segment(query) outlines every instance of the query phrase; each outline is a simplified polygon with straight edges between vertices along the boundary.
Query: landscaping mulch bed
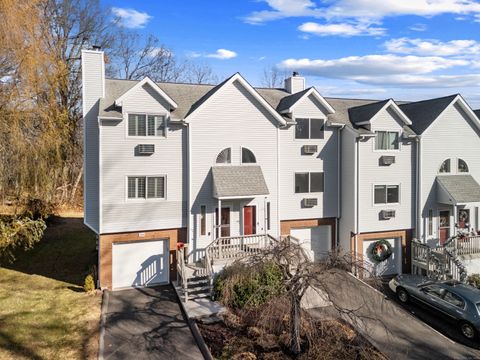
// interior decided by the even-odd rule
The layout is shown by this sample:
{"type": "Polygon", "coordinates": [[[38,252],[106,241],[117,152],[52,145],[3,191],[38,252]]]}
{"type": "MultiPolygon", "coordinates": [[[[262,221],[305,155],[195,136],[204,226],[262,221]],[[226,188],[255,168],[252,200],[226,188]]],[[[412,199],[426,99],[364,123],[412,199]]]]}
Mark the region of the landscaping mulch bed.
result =
{"type": "Polygon", "coordinates": [[[251,360],[300,359],[300,360],[313,359],[386,359],[382,354],[348,324],[338,319],[327,319],[320,321],[316,320],[311,323],[315,329],[313,337],[310,342],[312,346],[307,346],[307,342],[304,338],[303,353],[296,357],[289,351],[290,338],[287,333],[277,335],[268,333],[260,328],[243,325],[237,321],[230,320],[236,315],[228,315],[224,320],[216,323],[206,323],[198,322],[199,329],[211,353],[216,359],[251,360]]]}

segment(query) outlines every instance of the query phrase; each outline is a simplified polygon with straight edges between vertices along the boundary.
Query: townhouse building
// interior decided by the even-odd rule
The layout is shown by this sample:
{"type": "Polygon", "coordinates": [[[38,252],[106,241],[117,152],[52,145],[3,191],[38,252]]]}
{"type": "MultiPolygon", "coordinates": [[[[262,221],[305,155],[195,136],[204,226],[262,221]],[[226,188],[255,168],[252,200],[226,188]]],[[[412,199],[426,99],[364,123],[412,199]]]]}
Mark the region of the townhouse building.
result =
{"type": "Polygon", "coordinates": [[[84,180],[85,222],[99,237],[99,287],[115,289],[169,282],[177,277],[178,263],[198,263],[204,261],[209,249],[220,240],[225,244],[244,250],[256,242],[288,235],[298,238],[314,261],[324,258],[333,248],[355,253],[368,260],[369,249],[376,240],[383,239],[391,244],[393,255],[383,263],[372,265],[379,274],[391,274],[409,270],[409,247],[413,238],[432,243],[442,242],[461,227],[479,229],[478,219],[480,199],[480,121],[460,95],[417,103],[398,103],[391,99],[379,101],[323,97],[314,87],[305,87],[305,79],[296,73],[286,80],[284,89],[253,88],[238,72],[216,86],[154,82],[147,77],[139,81],[105,79],[104,53],[96,50],[83,50],[82,55],[84,131],[84,180]],[[176,259],[178,243],[186,244],[185,259],[176,259]]]}

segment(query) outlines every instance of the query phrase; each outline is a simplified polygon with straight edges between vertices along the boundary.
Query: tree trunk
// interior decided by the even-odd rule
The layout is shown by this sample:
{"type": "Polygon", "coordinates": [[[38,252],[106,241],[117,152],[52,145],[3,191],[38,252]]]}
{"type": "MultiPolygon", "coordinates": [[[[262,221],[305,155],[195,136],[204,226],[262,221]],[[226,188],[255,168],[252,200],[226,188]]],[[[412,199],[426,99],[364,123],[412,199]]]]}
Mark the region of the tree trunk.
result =
{"type": "Polygon", "coordinates": [[[301,350],[301,344],[300,327],[301,317],[300,310],[301,312],[300,298],[295,294],[291,294],[291,315],[290,313],[291,321],[291,337],[292,341],[291,346],[291,350],[294,355],[300,354],[301,350]]]}
{"type": "Polygon", "coordinates": [[[80,182],[82,178],[83,172],[83,164],[79,172],[72,189],[70,200],[70,204],[73,204],[74,202],[76,193],[80,182]]]}

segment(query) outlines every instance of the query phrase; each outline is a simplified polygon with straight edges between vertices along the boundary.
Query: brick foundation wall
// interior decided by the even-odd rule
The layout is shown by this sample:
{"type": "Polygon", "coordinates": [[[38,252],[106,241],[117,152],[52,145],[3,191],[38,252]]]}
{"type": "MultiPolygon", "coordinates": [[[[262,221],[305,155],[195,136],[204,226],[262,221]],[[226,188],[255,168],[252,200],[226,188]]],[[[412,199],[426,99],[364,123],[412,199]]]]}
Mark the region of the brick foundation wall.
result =
{"type": "Polygon", "coordinates": [[[280,222],[281,235],[290,235],[291,229],[308,227],[312,227],[324,225],[330,225],[332,228],[332,249],[336,247],[336,225],[335,218],[317,218],[315,219],[311,219],[289,220],[284,220],[280,222]]]}
{"type": "Polygon", "coordinates": [[[177,242],[186,242],[187,232],[186,228],[178,228],[174,229],[170,229],[150,231],[108,234],[99,235],[99,273],[100,287],[111,289],[112,287],[112,243],[141,241],[159,239],[169,239],[169,248],[170,252],[169,259],[169,267],[170,281],[176,280],[176,248],[177,242]]]}

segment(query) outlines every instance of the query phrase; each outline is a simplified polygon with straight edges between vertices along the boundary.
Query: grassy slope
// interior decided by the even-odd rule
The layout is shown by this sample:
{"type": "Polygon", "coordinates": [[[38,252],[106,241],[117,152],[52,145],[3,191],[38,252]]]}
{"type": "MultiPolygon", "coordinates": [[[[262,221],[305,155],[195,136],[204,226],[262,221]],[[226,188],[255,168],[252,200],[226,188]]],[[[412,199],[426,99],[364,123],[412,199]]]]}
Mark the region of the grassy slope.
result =
{"type": "Polygon", "coordinates": [[[101,299],[99,295],[88,295],[81,291],[83,279],[90,266],[95,263],[95,238],[92,232],[82,225],[82,218],[59,218],[50,225],[44,238],[32,251],[18,254],[16,262],[6,268],[0,268],[0,359],[73,359],[96,358],[98,348],[98,329],[101,299]]]}

